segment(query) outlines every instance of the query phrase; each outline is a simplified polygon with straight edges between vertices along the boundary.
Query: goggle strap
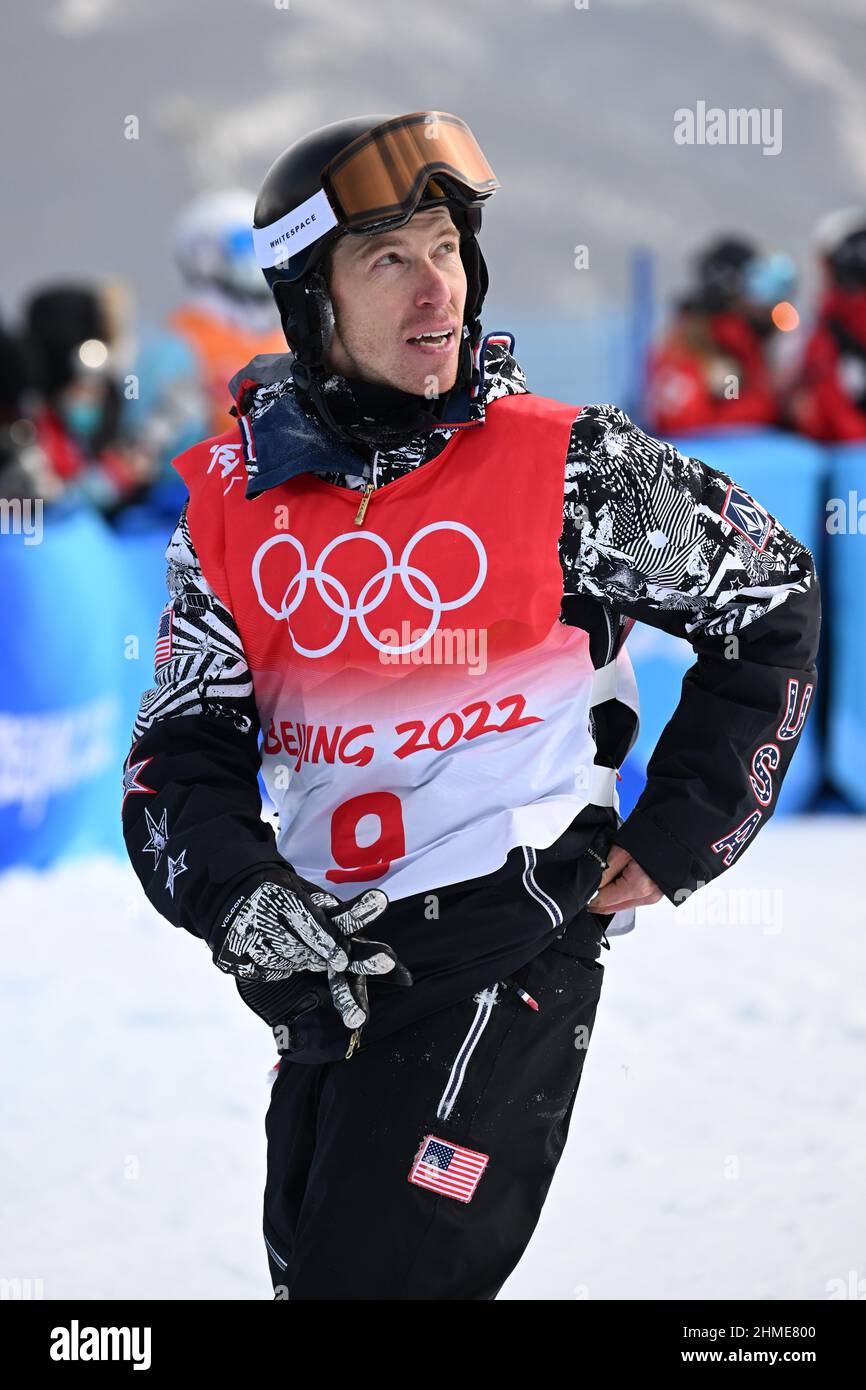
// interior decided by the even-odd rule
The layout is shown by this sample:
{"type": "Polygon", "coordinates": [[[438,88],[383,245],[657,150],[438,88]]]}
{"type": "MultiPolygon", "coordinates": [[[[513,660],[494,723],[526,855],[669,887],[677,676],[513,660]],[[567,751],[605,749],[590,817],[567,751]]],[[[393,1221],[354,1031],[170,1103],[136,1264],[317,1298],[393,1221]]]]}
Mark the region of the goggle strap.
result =
{"type": "Polygon", "coordinates": [[[309,198],[274,222],[263,228],[253,228],[253,241],[260,268],[267,270],[284,262],[310,245],[338,225],[338,220],[324,191],[320,189],[309,198]]]}

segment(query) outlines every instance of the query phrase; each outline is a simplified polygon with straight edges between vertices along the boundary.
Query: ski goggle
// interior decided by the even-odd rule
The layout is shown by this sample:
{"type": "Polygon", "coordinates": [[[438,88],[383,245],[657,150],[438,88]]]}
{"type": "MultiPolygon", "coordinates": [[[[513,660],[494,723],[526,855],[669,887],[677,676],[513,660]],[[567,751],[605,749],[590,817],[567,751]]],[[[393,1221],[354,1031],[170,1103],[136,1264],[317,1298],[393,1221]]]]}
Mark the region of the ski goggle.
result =
{"type": "Polygon", "coordinates": [[[501,186],[465,121],[450,113],[434,111],[413,113],[386,121],[360,136],[326,164],[320,174],[323,189],[267,227],[252,229],[260,266],[266,271],[294,256],[338,226],[345,231],[368,234],[401,226],[412,217],[431,178],[440,175],[443,196],[456,195],[467,207],[478,206],[501,186]]]}
{"type": "Polygon", "coordinates": [[[417,112],[388,121],[356,139],[325,166],[320,178],[339,221],[348,230],[397,225],[411,217],[431,176],[443,173],[463,187],[470,198],[490,196],[500,185],[468,126],[458,117],[442,112],[417,112]]]}

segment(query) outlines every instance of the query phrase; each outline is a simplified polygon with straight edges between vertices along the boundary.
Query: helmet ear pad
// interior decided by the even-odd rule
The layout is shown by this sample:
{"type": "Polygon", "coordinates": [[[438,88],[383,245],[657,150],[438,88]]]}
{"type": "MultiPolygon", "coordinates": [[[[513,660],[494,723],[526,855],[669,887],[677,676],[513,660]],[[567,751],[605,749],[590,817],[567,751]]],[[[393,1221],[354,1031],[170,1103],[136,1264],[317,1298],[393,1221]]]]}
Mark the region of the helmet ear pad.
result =
{"type": "Polygon", "coordinates": [[[308,273],[301,281],[274,283],[273,293],[279,312],[284,335],[289,347],[299,360],[314,366],[328,347],[334,328],[334,316],[327,283],[321,269],[317,268],[308,273]]]}
{"type": "Polygon", "coordinates": [[[321,349],[323,354],[327,351],[335,325],[334,313],[328,285],[321,262],[307,278],[305,287],[313,330],[321,343],[321,349]]]}
{"type": "Polygon", "coordinates": [[[469,235],[461,239],[460,250],[467,279],[467,294],[464,312],[464,319],[472,331],[475,320],[479,319],[480,312],[489,284],[488,271],[476,235],[469,235]]]}

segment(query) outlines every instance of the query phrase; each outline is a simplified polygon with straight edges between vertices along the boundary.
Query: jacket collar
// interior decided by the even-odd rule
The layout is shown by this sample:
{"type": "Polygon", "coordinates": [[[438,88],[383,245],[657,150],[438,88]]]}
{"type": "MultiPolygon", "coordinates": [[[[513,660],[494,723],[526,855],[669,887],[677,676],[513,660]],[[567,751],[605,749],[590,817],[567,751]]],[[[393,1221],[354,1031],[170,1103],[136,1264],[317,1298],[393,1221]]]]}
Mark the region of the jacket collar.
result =
{"type": "MultiPolygon", "coordinates": [[[[365,451],[334,437],[315,412],[301,404],[292,378],[290,355],[259,355],[236,374],[230,384],[239,420],[248,480],[246,494],[250,499],[305,472],[318,474],[335,472],[360,473],[365,451]]],[[[379,451],[380,457],[400,456],[409,448],[413,454],[438,451],[453,431],[483,424],[487,405],[500,395],[527,392],[525,375],[513,356],[514,336],[508,332],[484,334],[475,353],[480,379],[472,392],[464,388],[448,398],[441,421],[425,435],[414,436],[407,445],[379,451]]]]}

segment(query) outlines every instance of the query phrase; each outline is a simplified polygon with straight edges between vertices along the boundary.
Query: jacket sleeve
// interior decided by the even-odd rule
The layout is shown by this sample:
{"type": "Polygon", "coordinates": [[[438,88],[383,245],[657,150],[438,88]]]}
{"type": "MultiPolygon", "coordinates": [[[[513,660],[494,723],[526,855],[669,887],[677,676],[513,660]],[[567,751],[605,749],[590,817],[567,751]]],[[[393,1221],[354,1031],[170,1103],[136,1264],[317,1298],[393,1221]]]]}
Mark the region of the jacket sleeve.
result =
{"type": "Polygon", "coordinates": [[[206,582],[192,544],[184,508],[166,551],[168,602],[158,622],[153,686],[142,697],[123,774],[122,830],[130,860],[150,902],[172,923],[207,941],[213,952],[222,944],[227,919],[239,899],[266,879],[284,879],[288,866],[277,851],[273,828],[263,820],[258,774],[261,763],[258,745],[260,728],[251,675],[233,616],[206,582]]]}
{"type": "Polygon", "coordinates": [[[646,788],[615,837],[675,904],[731,866],[770,817],[814,695],[820,620],[819,588],[811,552],[729,476],[640,431],[622,411],[610,406],[586,406],[573,425],[566,468],[566,525],[562,536],[566,590],[601,603],[619,626],[619,642],[634,619],[689,640],[698,658],[683,678],[680,698],[648,764],[646,788]]]}

